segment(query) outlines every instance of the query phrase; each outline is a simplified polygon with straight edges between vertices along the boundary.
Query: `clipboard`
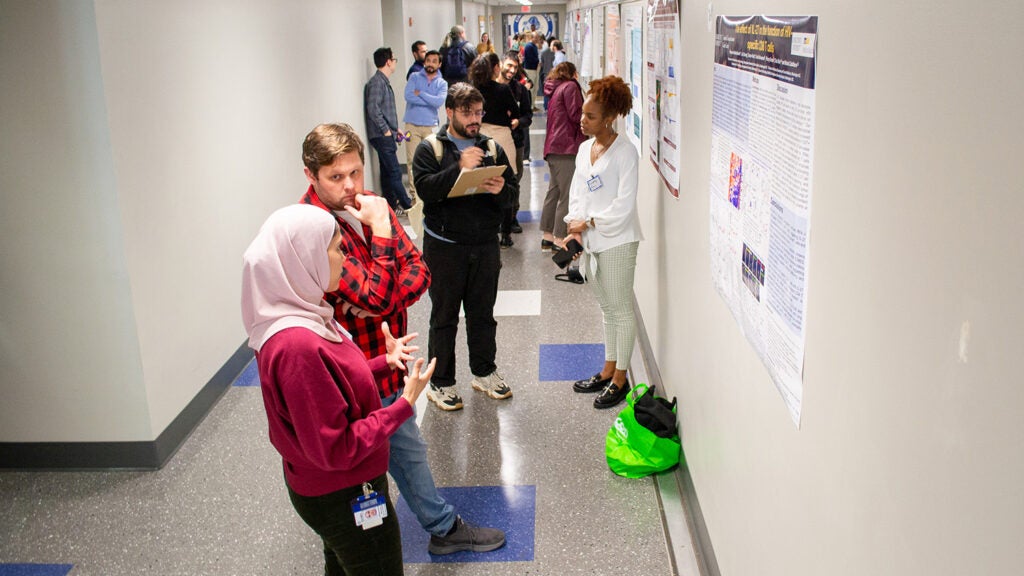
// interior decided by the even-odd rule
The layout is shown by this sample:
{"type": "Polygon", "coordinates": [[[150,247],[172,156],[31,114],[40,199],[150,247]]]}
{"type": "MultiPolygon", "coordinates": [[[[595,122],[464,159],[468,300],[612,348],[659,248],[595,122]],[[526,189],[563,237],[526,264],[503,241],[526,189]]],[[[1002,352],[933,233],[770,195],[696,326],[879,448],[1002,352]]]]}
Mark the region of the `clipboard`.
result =
{"type": "Polygon", "coordinates": [[[472,170],[463,171],[452,188],[447,197],[454,198],[489,192],[483,190],[479,188],[485,180],[495,177],[501,177],[508,166],[503,164],[493,166],[479,167],[472,170]]]}

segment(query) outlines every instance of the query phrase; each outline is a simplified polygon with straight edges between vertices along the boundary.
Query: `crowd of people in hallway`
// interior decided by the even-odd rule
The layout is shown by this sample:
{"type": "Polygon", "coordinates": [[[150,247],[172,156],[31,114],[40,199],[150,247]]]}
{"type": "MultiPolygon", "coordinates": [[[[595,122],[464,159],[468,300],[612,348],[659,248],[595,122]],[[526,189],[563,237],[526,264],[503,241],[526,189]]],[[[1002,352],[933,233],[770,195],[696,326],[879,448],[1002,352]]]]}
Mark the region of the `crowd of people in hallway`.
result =
{"type": "Polygon", "coordinates": [[[498,369],[495,309],[503,249],[514,247],[512,235],[524,231],[517,219],[521,178],[530,156],[528,132],[541,94],[548,116],[543,155],[552,175],[540,222],[542,251],[560,251],[569,241],[582,247],[575,257],[602,310],[605,338],[605,363],[593,377],[573,383],[575,392],[596,393],[595,409],[616,407],[630,390],[627,373],[635,339],[632,293],[637,250],[642,237],[636,208],[638,159],[636,149],[613,129],[616,119],[631,110],[630,88],[617,76],[591,80],[586,96],[557,39],[533,31],[522,35],[500,56],[486,35],[473,47],[461,26],[454,26],[437,51],[415,41],[404,94],[406,106],[401,130],[390,78],[399,63],[391,47],[378,48],[372,56],[376,70],[364,87],[366,140],[377,153],[381,179],[380,196],[364,189],[366,146],[351,124],[324,123],[311,130],[301,146],[307,188],[296,203],[271,214],[244,255],[242,310],[250,347],[255,351],[272,443],[282,457],[288,494],[297,513],[323,540],[326,574],[402,574],[401,539],[385,473],[389,472],[423,529],[430,533],[430,553],[489,552],[506,544],[503,531],[466,522],[437,491],[413,408],[421,393],[446,413],[464,408],[456,377],[456,338],[461,310],[465,313],[471,388],[494,400],[508,400],[514,393],[498,369]],[[431,306],[426,358],[414,359],[416,334],[408,332],[408,308],[428,292],[431,306]],[[412,209],[422,210],[422,251],[406,231],[398,217],[412,209]],[[468,191],[456,187],[462,174],[493,166],[496,172],[468,191]],[[408,187],[404,184],[396,146],[406,144],[408,187]]]}

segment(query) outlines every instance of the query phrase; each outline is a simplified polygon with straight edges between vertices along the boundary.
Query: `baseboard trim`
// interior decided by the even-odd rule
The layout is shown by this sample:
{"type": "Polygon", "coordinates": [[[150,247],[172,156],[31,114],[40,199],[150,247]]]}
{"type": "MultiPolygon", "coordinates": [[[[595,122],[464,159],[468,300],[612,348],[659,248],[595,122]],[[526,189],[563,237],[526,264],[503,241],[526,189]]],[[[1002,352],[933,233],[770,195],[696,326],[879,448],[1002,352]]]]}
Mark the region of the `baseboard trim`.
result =
{"type": "Polygon", "coordinates": [[[119,442],[46,442],[0,443],[0,469],[43,470],[75,470],[120,469],[153,470],[162,468],[178,450],[215,405],[253,357],[253,353],[244,342],[155,441],[119,442]]]}
{"type": "MultiPolygon", "coordinates": [[[[677,491],[685,512],[689,543],[692,547],[700,576],[721,576],[720,572],[695,489],[684,457],[680,464],[672,474],[676,485],[673,493],[677,491]]],[[[638,303],[634,300],[634,308],[637,324],[637,336],[639,347],[639,353],[647,383],[656,386],[664,393],[665,389],[638,303]]],[[[676,547],[670,544],[669,552],[674,573],[682,575],[691,563],[675,557],[676,547]]],[[[659,478],[655,485],[659,487],[659,500],[661,500],[662,481],[668,478],[659,478]]],[[[663,517],[663,523],[668,531],[669,522],[663,517]]]]}

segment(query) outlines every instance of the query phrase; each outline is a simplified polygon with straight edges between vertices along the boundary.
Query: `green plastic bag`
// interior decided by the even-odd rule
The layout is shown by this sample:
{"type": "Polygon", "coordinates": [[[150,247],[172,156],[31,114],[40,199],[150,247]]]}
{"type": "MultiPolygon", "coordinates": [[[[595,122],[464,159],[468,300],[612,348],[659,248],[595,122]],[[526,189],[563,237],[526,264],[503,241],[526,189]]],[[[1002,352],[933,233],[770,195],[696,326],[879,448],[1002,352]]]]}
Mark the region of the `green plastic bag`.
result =
{"type": "MultiPolygon", "coordinates": [[[[678,464],[680,460],[681,445],[677,434],[670,438],[660,437],[637,422],[634,406],[640,398],[649,393],[653,396],[653,387],[649,388],[646,383],[639,383],[627,396],[627,406],[621,412],[607,434],[605,450],[607,463],[612,471],[618,475],[630,478],[639,478],[654,473],[666,470],[678,464]]],[[[676,413],[676,409],[673,405],[672,414],[676,413]]]]}

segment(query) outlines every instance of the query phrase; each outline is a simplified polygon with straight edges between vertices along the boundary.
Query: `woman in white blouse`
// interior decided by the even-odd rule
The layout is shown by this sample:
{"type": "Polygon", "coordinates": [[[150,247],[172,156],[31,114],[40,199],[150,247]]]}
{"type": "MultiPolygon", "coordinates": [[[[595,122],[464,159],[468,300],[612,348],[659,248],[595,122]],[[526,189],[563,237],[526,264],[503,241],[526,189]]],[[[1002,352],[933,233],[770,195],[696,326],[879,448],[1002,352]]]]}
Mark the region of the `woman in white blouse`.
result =
{"type": "Polygon", "coordinates": [[[577,392],[600,392],[594,402],[595,408],[610,408],[620,403],[630,389],[627,373],[634,345],[636,326],[633,308],[633,285],[638,245],[642,238],[637,211],[638,155],[634,146],[615,132],[614,123],[618,116],[625,116],[632,108],[632,94],[627,84],[619,77],[609,76],[591,82],[583,110],[581,125],[583,133],[591,138],[580,145],[576,160],[575,172],[570,189],[569,211],[565,218],[568,234],[584,247],[580,268],[602,308],[605,337],[605,362],[600,372],[588,379],[575,382],[572,388],[577,392]]]}

